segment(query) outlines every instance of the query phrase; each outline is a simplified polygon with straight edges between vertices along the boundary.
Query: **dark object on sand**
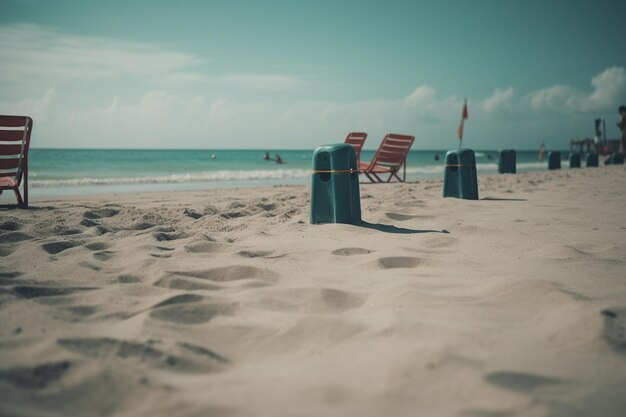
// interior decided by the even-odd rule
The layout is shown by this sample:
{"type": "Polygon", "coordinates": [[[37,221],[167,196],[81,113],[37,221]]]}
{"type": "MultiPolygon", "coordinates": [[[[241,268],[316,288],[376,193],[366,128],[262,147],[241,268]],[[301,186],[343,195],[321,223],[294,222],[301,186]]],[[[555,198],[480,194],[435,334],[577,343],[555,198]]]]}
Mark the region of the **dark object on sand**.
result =
{"type": "Polygon", "coordinates": [[[561,169],[561,156],[560,152],[550,152],[548,156],[548,169],[551,170],[556,170],[561,169]]]}
{"type": "Polygon", "coordinates": [[[576,152],[570,154],[569,161],[569,165],[570,169],[573,168],[580,168],[581,166],[581,157],[580,153],[576,152]]]}
{"type": "Polygon", "coordinates": [[[510,149],[500,151],[499,157],[498,172],[502,174],[503,173],[507,173],[516,174],[516,151],[511,149],[510,149]]]}
{"type": "Polygon", "coordinates": [[[469,149],[463,149],[448,151],[445,158],[444,178],[443,187],[443,197],[449,197],[473,200],[478,200],[478,190],[475,154],[473,150],[469,149]]]}
{"type": "Polygon", "coordinates": [[[599,161],[598,154],[594,153],[588,153],[586,159],[586,166],[589,167],[598,167],[599,165],[599,161]]]}
{"type": "Polygon", "coordinates": [[[361,214],[359,184],[359,175],[357,169],[356,154],[352,145],[346,144],[324,145],[316,149],[313,156],[313,168],[310,213],[310,224],[327,223],[333,223],[356,224],[361,222],[361,214]]]}

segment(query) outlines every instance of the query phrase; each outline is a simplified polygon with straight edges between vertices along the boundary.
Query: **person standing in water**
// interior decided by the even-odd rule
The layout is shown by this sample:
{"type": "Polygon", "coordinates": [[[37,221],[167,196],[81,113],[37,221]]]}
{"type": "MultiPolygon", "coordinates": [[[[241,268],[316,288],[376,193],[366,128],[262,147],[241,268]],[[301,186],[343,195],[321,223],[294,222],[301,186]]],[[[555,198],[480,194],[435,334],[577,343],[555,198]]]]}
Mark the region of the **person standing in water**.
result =
{"type": "Polygon", "coordinates": [[[620,152],[625,153],[626,151],[626,107],[625,105],[621,105],[618,109],[620,116],[619,121],[618,119],[617,125],[620,130],[621,134],[621,147],[620,152]]]}

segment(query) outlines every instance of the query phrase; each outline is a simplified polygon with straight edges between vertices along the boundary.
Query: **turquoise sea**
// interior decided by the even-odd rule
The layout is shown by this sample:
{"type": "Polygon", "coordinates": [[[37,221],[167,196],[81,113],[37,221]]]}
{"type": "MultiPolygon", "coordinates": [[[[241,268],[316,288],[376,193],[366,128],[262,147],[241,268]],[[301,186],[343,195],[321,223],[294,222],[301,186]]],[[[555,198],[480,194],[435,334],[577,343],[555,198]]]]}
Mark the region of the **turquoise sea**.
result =
{"type": "MultiPolygon", "coordinates": [[[[308,184],[310,180],[313,150],[268,150],[273,159],[277,153],[286,163],[278,164],[273,160],[267,161],[263,159],[265,150],[98,150],[76,149],[31,149],[29,155],[29,189],[31,198],[68,195],[103,194],[125,192],[215,188],[220,187],[243,187],[288,184],[308,184]]],[[[432,178],[442,178],[446,150],[416,150],[410,152],[407,161],[407,180],[432,178]],[[434,155],[440,156],[438,162],[434,155]]],[[[547,170],[547,162],[538,160],[536,151],[517,151],[517,172],[547,170]]],[[[476,151],[478,175],[497,174],[497,151],[493,150],[476,151]]],[[[361,157],[362,161],[369,161],[374,154],[374,150],[364,150],[361,157]]],[[[0,198],[0,203],[9,203],[13,198],[12,193],[5,192],[0,198]]],[[[562,152],[563,157],[567,157],[567,152],[562,152]]],[[[361,177],[362,183],[367,181],[361,177]]]]}

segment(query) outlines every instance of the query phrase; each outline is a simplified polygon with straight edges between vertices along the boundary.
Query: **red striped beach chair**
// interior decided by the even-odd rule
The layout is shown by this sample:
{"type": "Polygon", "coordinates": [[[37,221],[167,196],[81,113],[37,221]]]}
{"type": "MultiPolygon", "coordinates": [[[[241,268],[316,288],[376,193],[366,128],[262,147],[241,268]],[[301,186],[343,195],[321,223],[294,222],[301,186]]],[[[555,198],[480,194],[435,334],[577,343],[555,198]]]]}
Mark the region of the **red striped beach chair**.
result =
{"type": "Polygon", "coordinates": [[[0,194],[5,190],[13,190],[19,206],[26,208],[28,207],[28,152],[33,124],[33,120],[29,117],[25,116],[6,116],[0,115],[0,194]],[[20,191],[21,184],[23,189],[23,197],[20,191]]]}
{"type": "Polygon", "coordinates": [[[390,182],[394,176],[398,181],[403,182],[406,180],[406,156],[410,149],[414,140],[413,136],[394,134],[387,134],[383,139],[373,158],[369,164],[361,162],[359,164],[359,173],[365,175],[371,182],[390,182]],[[381,177],[382,175],[389,175],[385,181],[381,177]],[[402,167],[402,177],[397,175],[402,167]]]}

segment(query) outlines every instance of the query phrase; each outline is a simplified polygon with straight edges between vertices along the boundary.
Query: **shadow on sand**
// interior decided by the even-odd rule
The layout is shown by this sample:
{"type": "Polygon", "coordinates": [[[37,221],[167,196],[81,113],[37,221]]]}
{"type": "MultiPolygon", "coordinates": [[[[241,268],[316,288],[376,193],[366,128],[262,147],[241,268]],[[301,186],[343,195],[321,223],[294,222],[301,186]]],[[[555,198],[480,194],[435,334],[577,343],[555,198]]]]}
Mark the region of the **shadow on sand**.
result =
{"type": "Polygon", "coordinates": [[[369,223],[364,221],[359,222],[354,225],[375,230],[387,233],[402,234],[411,234],[432,233],[436,233],[447,234],[449,233],[446,229],[440,230],[421,230],[404,228],[400,228],[392,225],[380,224],[369,223]]]}
{"type": "Polygon", "coordinates": [[[527,199],[506,198],[500,198],[486,197],[479,200],[484,201],[527,201],[527,199]]]}

